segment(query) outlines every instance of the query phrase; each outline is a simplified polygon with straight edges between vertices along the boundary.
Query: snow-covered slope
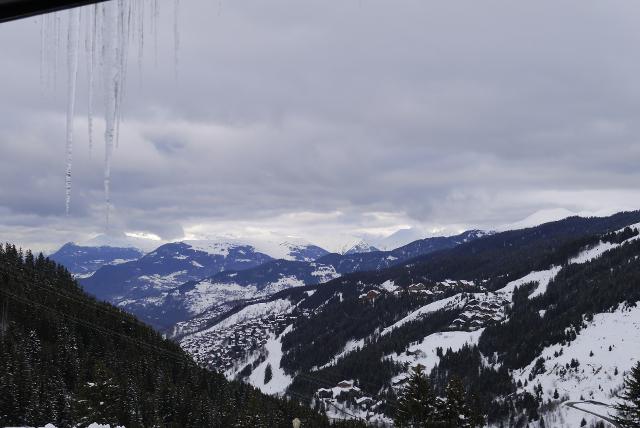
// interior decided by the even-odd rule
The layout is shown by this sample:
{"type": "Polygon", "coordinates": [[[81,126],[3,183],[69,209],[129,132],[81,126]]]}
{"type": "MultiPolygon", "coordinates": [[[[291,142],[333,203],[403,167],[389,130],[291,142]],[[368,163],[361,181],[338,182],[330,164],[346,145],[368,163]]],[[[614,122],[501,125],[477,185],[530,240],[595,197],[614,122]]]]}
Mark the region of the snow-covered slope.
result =
{"type": "MultiPolygon", "coordinates": [[[[469,349],[479,355],[480,366],[489,369],[514,368],[512,372],[504,370],[518,387],[514,394],[520,396],[527,391],[535,396],[540,388],[545,406],[540,408],[547,427],[579,426],[583,416],[589,424],[598,420],[571,407],[560,407],[563,400],[612,402],[612,394],[618,392],[625,372],[640,358],[640,313],[637,306],[620,304],[608,311],[600,307],[594,314],[585,309],[582,327],[575,336],[562,334],[565,325],[572,325],[564,306],[554,310],[554,306],[572,304],[579,299],[577,294],[561,294],[558,290],[580,290],[581,283],[596,300],[605,290],[594,288],[593,283],[607,286],[609,275],[620,271],[635,275],[640,254],[637,241],[640,235],[612,228],[597,236],[587,228],[583,235],[564,235],[563,224],[572,232],[578,219],[552,225],[566,241],[550,236],[549,228],[531,229],[521,234],[510,232],[491,240],[492,245],[469,245],[467,253],[455,249],[448,253],[463,256],[464,263],[442,257],[448,272],[458,266],[465,273],[465,263],[478,263],[465,279],[429,280],[429,270],[418,270],[420,261],[412,260],[401,268],[392,268],[383,274],[352,274],[312,289],[305,288],[306,297],[291,303],[293,308],[285,314],[287,331],[260,335],[263,344],[250,355],[244,353],[229,372],[233,376],[244,376],[259,388],[280,394],[282,384],[305,388],[304,377],[309,376],[326,382],[336,373],[351,379],[344,370],[366,356],[382,362],[401,363],[399,374],[383,364],[379,368],[393,372],[386,381],[365,393],[367,378],[352,378],[362,390],[340,401],[331,387],[307,386],[318,400],[338,406],[349,403],[354,414],[379,415],[378,401],[388,388],[400,391],[411,367],[420,364],[430,370],[443,361],[454,364],[445,353],[469,349]],[[284,363],[286,380],[271,390],[264,382],[265,367],[280,370],[284,363]],[[486,264],[501,255],[513,270],[483,269],[486,264]],[[528,330],[522,325],[538,327],[532,340],[519,341],[515,351],[510,350],[508,341],[526,337],[528,330]],[[518,260],[509,259],[520,242],[532,239],[532,252],[521,252],[518,260]],[[516,315],[522,324],[511,327],[518,337],[509,339],[510,330],[502,330],[502,326],[510,326],[516,315]],[[313,343],[328,345],[333,334],[338,344],[327,351],[313,343]],[[544,329],[555,324],[562,327],[548,338],[544,329]],[[499,352],[486,351],[487,344],[505,345],[499,352]],[[548,249],[538,250],[544,240],[554,238],[548,249]],[[429,325],[433,320],[443,320],[434,331],[429,325]],[[483,275],[484,271],[500,273],[492,277],[483,275]],[[386,349],[382,355],[375,355],[377,347],[386,349]],[[544,361],[544,370],[537,370],[538,361],[544,361]],[[301,354],[299,366],[292,363],[301,354]]],[[[203,359],[225,348],[204,343],[204,333],[197,344],[189,342],[189,349],[197,349],[203,359]]],[[[277,295],[282,299],[301,295],[301,291],[277,295]]],[[[218,324],[228,330],[234,324],[218,324]]],[[[366,253],[357,256],[363,264],[366,253]]],[[[369,367],[371,359],[361,362],[369,367]]]]}
{"type": "Polygon", "coordinates": [[[280,242],[273,240],[252,240],[248,242],[231,239],[197,240],[166,244],[138,260],[115,267],[110,266],[100,270],[93,276],[82,281],[88,291],[129,311],[158,327],[165,329],[176,323],[181,323],[174,331],[192,331],[203,322],[206,316],[218,316],[218,307],[226,308],[229,302],[260,298],[290,288],[323,283],[345,274],[359,271],[382,269],[415,257],[475,239],[483,235],[476,230],[452,237],[438,237],[421,240],[389,252],[354,253],[346,255],[330,254],[318,247],[298,239],[280,242]],[[184,324],[186,320],[201,314],[191,325],[184,324]]]}
{"type": "MultiPolygon", "coordinates": [[[[260,355],[270,351],[264,347],[269,343],[272,361],[276,350],[275,338],[296,318],[292,314],[297,307],[289,299],[277,299],[272,301],[257,302],[246,306],[238,311],[231,311],[214,324],[199,331],[188,334],[179,339],[180,346],[191,354],[199,364],[225,372],[229,378],[234,378],[244,366],[256,362],[260,355]]],[[[279,359],[277,366],[273,360],[275,370],[279,365],[279,359]]]]}
{"type": "Polygon", "coordinates": [[[361,240],[354,243],[349,244],[344,246],[343,254],[347,255],[367,253],[373,252],[380,251],[379,249],[370,244],[363,240],[361,240]]]}
{"type": "Polygon", "coordinates": [[[294,261],[313,261],[329,253],[320,247],[298,238],[287,237],[282,240],[271,239],[241,238],[243,239],[224,238],[209,240],[189,240],[183,242],[195,250],[202,251],[214,255],[228,255],[230,250],[234,248],[251,248],[253,252],[265,254],[274,259],[278,259],[294,261]]]}
{"type": "MultiPolygon", "coordinates": [[[[158,327],[166,327],[184,318],[182,313],[168,313],[162,307],[168,294],[178,287],[191,281],[196,281],[227,270],[239,271],[258,266],[273,259],[266,254],[258,252],[251,246],[234,246],[209,248],[195,247],[189,244],[179,242],[164,245],[136,260],[116,265],[103,266],[91,276],[80,280],[86,291],[101,299],[107,300],[137,315],[144,320],[158,327]]],[[[196,312],[191,310],[192,315],[196,312]]]]}
{"type": "Polygon", "coordinates": [[[101,247],[103,246],[125,248],[134,248],[140,250],[140,252],[145,253],[152,251],[166,242],[163,241],[156,237],[152,238],[138,235],[122,233],[111,232],[109,233],[99,234],[85,241],[80,242],[78,245],[90,247],[101,247]]]}
{"type": "Polygon", "coordinates": [[[611,312],[595,314],[590,321],[585,321],[586,327],[579,332],[575,340],[564,345],[557,344],[546,347],[539,356],[526,367],[514,373],[514,380],[529,384],[521,388],[532,392],[534,387],[541,385],[544,399],[553,398],[555,391],[566,400],[594,400],[606,402],[616,401],[612,397],[619,392],[625,374],[640,358],[640,307],[639,302],[634,306],[620,305],[611,312]],[[539,357],[544,359],[545,372],[536,374],[534,368],[539,357]]]}

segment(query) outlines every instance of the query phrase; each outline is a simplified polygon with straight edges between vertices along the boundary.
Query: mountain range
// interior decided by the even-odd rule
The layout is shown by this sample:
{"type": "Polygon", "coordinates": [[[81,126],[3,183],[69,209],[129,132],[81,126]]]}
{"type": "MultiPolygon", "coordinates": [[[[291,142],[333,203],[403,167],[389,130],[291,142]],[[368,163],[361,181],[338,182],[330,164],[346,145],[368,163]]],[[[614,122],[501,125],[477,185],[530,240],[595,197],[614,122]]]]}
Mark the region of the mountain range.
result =
{"type": "Polygon", "coordinates": [[[550,426],[596,426],[600,414],[608,418],[626,373],[640,357],[640,238],[640,211],[601,217],[571,217],[526,228],[493,233],[470,231],[456,236],[421,239],[390,251],[372,251],[350,254],[325,253],[314,248],[315,254],[261,252],[252,245],[223,245],[218,242],[186,242],[166,244],[134,261],[100,267],[93,276],[79,279],[86,290],[151,323],[188,352],[200,366],[224,373],[227,379],[248,382],[268,394],[293,396],[335,418],[360,419],[370,423],[391,424],[400,395],[414,366],[422,365],[438,395],[443,396],[451,378],[459,378],[489,427],[550,426]]]}
{"type": "MultiPolygon", "coordinates": [[[[349,251],[344,254],[330,253],[315,245],[301,241],[269,242],[253,240],[249,243],[236,240],[200,241],[187,241],[165,244],[136,259],[115,263],[111,261],[88,275],[82,275],[79,279],[85,290],[98,298],[119,306],[158,328],[166,329],[202,313],[219,307],[226,308],[230,302],[263,297],[291,287],[322,283],[347,273],[385,268],[412,258],[468,241],[484,235],[482,231],[469,231],[456,236],[427,238],[416,241],[391,251],[381,251],[362,247],[363,253],[349,251]]],[[[73,244],[67,244],[52,255],[53,259],[74,266],[74,273],[85,258],[70,260],[63,258],[70,248],[78,248],[73,244]]],[[[106,261],[108,252],[116,253],[122,249],[95,248],[106,261]]],[[[94,266],[83,266],[87,271],[94,266]]],[[[74,254],[82,254],[78,249],[74,254]]]]}
{"type": "Polygon", "coordinates": [[[530,228],[497,233],[428,254],[383,269],[347,274],[323,284],[292,288],[261,299],[236,306],[203,323],[197,317],[177,331],[176,339],[201,365],[223,371],[229,379],[242,379],[270,394],[293,394],[310,397],[330,416],[339,418],[344,410],[371,423],[391,423],[395,404],[413,366],[423,365],[438,394],[443,395],[449,378],[459,376],[487,418],[487,426],[580,426],[583,417],[593,427],[600,418],[559,404],[569,400],[589,407],[591,402],[605,403],[598,411],[606,417],[627,373],[640,356],[640,244],[640,211],[603,218],[570,218],[530,228]],[[273,379],[264,382],[266,368],[273,372],[273,379]]]}

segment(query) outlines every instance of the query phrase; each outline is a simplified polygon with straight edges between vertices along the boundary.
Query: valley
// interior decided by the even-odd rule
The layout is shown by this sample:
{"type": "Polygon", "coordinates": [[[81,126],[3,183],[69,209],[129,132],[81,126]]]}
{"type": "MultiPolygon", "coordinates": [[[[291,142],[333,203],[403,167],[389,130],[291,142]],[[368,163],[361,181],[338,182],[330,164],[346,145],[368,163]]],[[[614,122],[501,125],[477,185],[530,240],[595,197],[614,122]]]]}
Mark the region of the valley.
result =
{"type": "MultiPolygon", "coordinates": [[[[123,281],[110,296],[112,303],[145,318],[172,321],[159,327],[203,367],[223,373],[227,379],[247,382],[267,394],[295,398],[334,417],[388,425],[393,422],[396,403],[407,383],[412,368],[422,366],[439,394],[453,375],[462,379],[470,394],[477,396],[488,426],[524,421],[570,427],[584,419],[595,425],[600,419],[566,406],[562,402],[592,400],[613,403],[627,373],[638,359],[640,315],[635,309],[639,300],[640,213],[631,211],[604,218],[571,218],[526,229],[487,234],[473,231],[449,238],[427,238],[390,251],[332,254],[314,249],[313,256],[298,248],[296,255],[261,252],[255,247],[241,245],[230,247],[215,243],[167,244],[135,261],[123,281]],[[150,267],[167,275],[150,282],[150,267]]],[[[127,264],[106,265],[96,271],[97,278],[122,268],[127,264]]],[[[100,284],[95,279],[79,277],[90,291],[100,284]]]]}

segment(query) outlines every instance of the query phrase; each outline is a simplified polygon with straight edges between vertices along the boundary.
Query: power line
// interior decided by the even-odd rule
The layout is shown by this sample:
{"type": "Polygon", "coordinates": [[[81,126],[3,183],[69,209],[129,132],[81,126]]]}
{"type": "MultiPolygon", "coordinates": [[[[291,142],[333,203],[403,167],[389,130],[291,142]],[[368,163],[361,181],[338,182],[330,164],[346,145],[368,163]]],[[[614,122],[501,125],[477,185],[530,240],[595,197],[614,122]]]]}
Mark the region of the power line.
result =
{"type": "Polygon", "coordinates": [[[181,355],[131,337],[119,332],[98,325],[85,320],[80,319],[71,315],[65,314],[45,305],[40,304],[14,294],[0,288],[0,292],[15,301],[38,308],[51,312],[61,317],[94,330],[100,333],[107,334],[118,337],[147,348],[164,354],[175,359],[176,361],[195,365],[194,361],[190,361],[186,355],[181,355]]]}
{"type": "MultiPolygon", "coordinates": [[[[121,310],[115,306],[106,303],[84,299],[82,299],[78,296],[72,295],[65,292],[67,290],[56,289],[29,281],[28,286],[32,286],[63,298],[67,298],[75,303],[88,308],[119,319],[122,320],[124,315],[128,321],[139,327],[148,327],[144,323],[140,321],[131,314],[121,310]],[[108,305],[119,311],[118,313],[103,308],[102,305],[108,305]]],[[[17,276],[24,280],[32,280],[25,273],[21,272],[17,275],[13,272],[9,272],[2,267],[0,267],[0,271],[6,274],[17,276]]]]}

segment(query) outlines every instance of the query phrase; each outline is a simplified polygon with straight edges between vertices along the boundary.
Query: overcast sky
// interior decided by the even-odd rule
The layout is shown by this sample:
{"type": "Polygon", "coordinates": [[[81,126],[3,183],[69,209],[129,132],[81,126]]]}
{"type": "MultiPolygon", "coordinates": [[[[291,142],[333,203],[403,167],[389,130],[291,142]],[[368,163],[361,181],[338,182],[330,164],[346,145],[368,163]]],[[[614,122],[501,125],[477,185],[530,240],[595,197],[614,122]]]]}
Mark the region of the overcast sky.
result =
{"type": "MultiPolygon", "coordinates": [[[[449,233],[470,227],[493,228],[520,220],[539,211],[601,213],[640,207],[640,4],[636,1],[514,1],[347,0],[343,1],[279,0],[183,0],[179,12],[180,45],[176,79],[173,45],[173,1],[159,0],[161,15],[157,61],[151,35],[145,35],[145,56],[140,67],[132,49],[120,142],[113,161],[113,229],[156,234],[164,240],[222,234],[259,234],[267,231],[301,236],[332,249],[348,236],[383,235],[407,226],[430,233],[449,233]]],[[[86,121],[86,74],[81,66],[76,121],[71,216],[64,214],[65,50],[60,51],[56,85],[40,83],[54,72],[40,69],[40,25],[36,19],[0,24],[0,239],[47,250],[69,240],[81,240],[104,230],[102,121],[97,118],[95,150],[89,154],[86,121]]]]}

